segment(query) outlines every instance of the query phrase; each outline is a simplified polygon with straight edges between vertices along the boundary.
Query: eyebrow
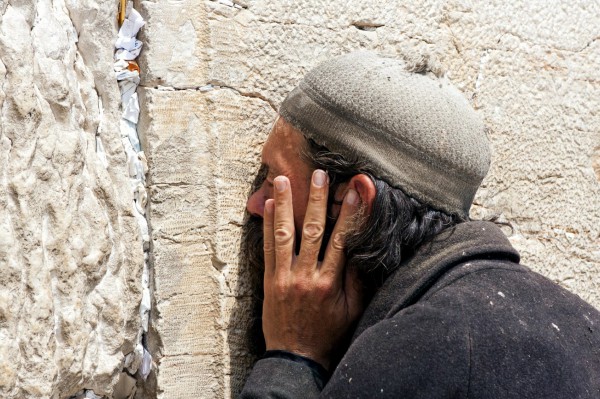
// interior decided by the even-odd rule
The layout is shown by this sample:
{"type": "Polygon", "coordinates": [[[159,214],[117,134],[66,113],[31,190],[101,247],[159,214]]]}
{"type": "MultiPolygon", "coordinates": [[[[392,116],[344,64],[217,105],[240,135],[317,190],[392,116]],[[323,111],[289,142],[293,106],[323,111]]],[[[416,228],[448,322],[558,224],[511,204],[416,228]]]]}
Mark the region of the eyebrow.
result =
{"type": "Polygon", "coordinates": [[[276,168],[273,168],[269,166],[269,165],[265,163],[261,163],[261,173],[264,173],[264,178],[266,179],[269,174],[273,175],[273,178],[279,176],[280,174],[277,170],[276,168]]]}
{"type": "Polygon", "coordinates": [[[260,167],[257,174],[257,181],[261,182],[261,183],[266,180],[267,180],[267,177],[270,171],[270,166],[264,163],[261,163],[260,167]]]}

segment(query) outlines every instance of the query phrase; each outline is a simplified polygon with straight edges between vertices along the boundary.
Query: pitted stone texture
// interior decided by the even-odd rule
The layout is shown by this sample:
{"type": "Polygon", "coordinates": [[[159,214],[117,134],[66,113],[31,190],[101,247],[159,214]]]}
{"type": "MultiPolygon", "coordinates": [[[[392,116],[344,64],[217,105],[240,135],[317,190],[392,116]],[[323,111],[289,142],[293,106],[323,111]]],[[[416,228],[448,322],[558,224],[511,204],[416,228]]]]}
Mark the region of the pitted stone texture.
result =
{"type": "Polygon", "coordinates": [[[208,77],[210,82],[232,87],[242,92],[261,96],[277,106],[303,75],[319,62],[355,49],[366,48],[393,55],[404,49],[434,52],[439,48],[451,47],[449,38],[442,35],[438,23],[430,17],[416,23],[405,23],[414,20],[415,9],[427,13],[432,6],[420,5],[398,7],[397,3],[385,1],[366,2],[362,1],[339,2],[287,1],[275,2],[257,1],[248,3],[248,9],[236,10],[226,16],[221,11],[225,6],[210,2],[209,15],[211,56],[208,77]]]}
{"type": "Polygon", "coordinates": [[[179,88],[191,88],[198,86],[198,82],[206,82],[206,62],[210,48],[207,41],[208,35],[205,6],[202,1],[192,0],[180,1],[142,1],[139,10],[145,17],[147,23],[140,35],[145,47],[139,58],[139,63],[143,71],[142,78],[142,84],[146,86],[154,86],[167,85],[179,88]]]}
{"type": "MultiPolygon", "coordinates": [[[[218,1],[205,0],[202,7],[190,8],[191,2],[142,2],[148,20],[170,18],[168,9],[181,15],[168,27],[146,31],[149,44],[143,61],[149,71],[145,81],[148,86],[199,88],[211,83],[222,88],[205,94],[169,91],[169,109],[182,109],[168,118],[152,112],[145,123],[165,131],[163,139],[148,137],[148,146],[155,148],[153,172],[156,176],[154,190],[164,189],[163,199],[172,191],[196,183],[211,199],[199,198],[195,188],[188,194],[198,202],[197,219],[187,216],[177,237],[165,226],[157,237],[171,237],[172,245],[188,245],[188,241],[202,241],[211,255],[211,265],[202,265],[218,282],[213,298],[220,308],[220,317],[213,327],[222,334],[223,358],[211,371],[220,385],[214,389],[213,377],[206,377],[206,386],[220,397],[236,396],[249,363],[243,337],[251,302],[247,277],[238,267],[239,223],[264,135],[271,123],[267,106],[274,109],[309,69],[329,57],[357,49],[370,49],[393,56],[408,52],[417,60],[423,53],[438,71],[444,70],[482,114],[488,126],[494,154],[492,168],[478,195],[471,216],[478,217],[498,213],[515,227],[511,240],[523,255],[523,262],[599,306],[600,256],[600,188],[598,166],[600,142],[600,67],[600,44],[596,27],[600,25],[600,4],[584,0],[555,2],[551,8],[546,2],[437,0],[393,2],[388,1],[234,0],[234,7],[218,1]],[[191,16],[207,26],[194,25],[194,43],[202,43],[207,48],[190,48],[191,59],[172,58],[181,38],[175,34],[188,30],[191,16]],[[186,149],[168,150],[167,134],[175,125],[177,131],[194,130],[203,137],[175,136],[173,140],[189,144],[186,149]],[[224,180],[220,171],[235,171],[236,179],[224,180]],[[152,39],[166,44],[167,36],[171,46],[152,48],[152,39]],[[232,149],[225,151],[215,143],[218,137],[232,149]],[[198,168],[188,176],[185,168],[198,168]],[[162,58],[154,55],[169,52],[162,58]]],[[[173,196],[162,203],[153,203],[153,220],[174,218],[167,209],[185,209],[185,203],[173,196]]],[[[173,388],[177,372],[161,376],[164,392],[182,392],[173,388]]],[[[202,394],[202,382],[190,396],[202,394]]],[[[155,266],[172,270],[169,262],[155,266]]],[[[204,362],[181,356],[181,361],[204,362]]]]}
{"type": "Polygon", "coordinates": [[[112,70],[113,41],[116,36],[113,1],[57,1],[42,0],[33,2],[2,2],[0,6],[0,105],[0,398],[65,398],[84,388],[108,395],[117,381],[124,355],[133,349],[140,323],[138,312],[143,254],[139,231],[132,213],[132,199],[118,126],[120,95],[112,70]],[[103,167],[96,152],[96,133],[101,125],[101,140],[107,152],[108,170],[103,167]],[[100,98],[105,112],[100,113],[100,98]]]}
{"type": "Polygon", "coordinates": [[[239,383],[253,360],[241,342],[250,322],[244,311],[251,303],[247,272],[239,270],[238,257],[246,198],[257,167],[256,160],[267,131],[266,127],[275,115],[268,104],[261,100],[242,96],[233,90],[221,89],[204,92],[197,90],[163,90],[146,88],[140,91],[144,110],[140,124],[147,147],[151,183],[150,198],[150,213],[153,229],[153,252],[155,275],[155,312],[153,322],[163,346],[153,349],[158,366],[157,380],[158,398],[195,397],[209,398],[220,397],[230,390],[230,373],[236,374],[235,383],[239,383]],[[230,357],[239,360],[232,367],[230,357]],[[236,334],[243,337],[238,340],[232,340],[236,334]],[[235,314],[235,323],[229,320],[235,314]]]}

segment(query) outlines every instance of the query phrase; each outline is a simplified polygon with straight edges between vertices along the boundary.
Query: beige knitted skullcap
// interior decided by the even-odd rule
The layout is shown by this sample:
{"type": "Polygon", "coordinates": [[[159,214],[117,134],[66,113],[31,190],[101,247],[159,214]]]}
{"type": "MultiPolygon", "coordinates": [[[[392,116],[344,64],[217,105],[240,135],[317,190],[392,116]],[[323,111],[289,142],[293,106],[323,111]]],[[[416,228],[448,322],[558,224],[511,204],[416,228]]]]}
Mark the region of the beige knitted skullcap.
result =
{"type": "Polygon", "coordinates": [[[372,53],[362,51],[348,54],[325,61],[309,72],[295,89],[290,92],[280,107],[279,114],[305,135],[320,144],[351,159],[367,160],[377,177],[436,209],[466,217],[477,189],[488,171],[490,162],[490,150],[482,121],[460,92],[444,78],[438,78],[430,74],[409,72],[405,61],[380,57],[372,53]]]}

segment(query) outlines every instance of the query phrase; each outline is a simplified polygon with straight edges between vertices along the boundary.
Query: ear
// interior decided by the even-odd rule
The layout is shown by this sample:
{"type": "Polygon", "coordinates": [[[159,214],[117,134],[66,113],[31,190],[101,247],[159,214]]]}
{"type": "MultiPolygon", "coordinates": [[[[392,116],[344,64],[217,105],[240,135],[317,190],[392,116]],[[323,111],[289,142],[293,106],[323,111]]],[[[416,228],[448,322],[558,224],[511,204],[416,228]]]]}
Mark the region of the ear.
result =
{"type": "MultiPolygon", "coordinates": [[[[336,190],[334,197],[335,203],[338,204],[342,202],[350,188],[358,193],[360,201],[360,206],[364,208],[365,216],[370,216],[377,191],[373,182],[370,177],[364,174],[359,174],[354,176],[346,183],[340,184],[336,190]]],[[[337,218],[341,209],[340,205],[334,205],[332,211],[333,215],[332,216],[337,218]]]]}

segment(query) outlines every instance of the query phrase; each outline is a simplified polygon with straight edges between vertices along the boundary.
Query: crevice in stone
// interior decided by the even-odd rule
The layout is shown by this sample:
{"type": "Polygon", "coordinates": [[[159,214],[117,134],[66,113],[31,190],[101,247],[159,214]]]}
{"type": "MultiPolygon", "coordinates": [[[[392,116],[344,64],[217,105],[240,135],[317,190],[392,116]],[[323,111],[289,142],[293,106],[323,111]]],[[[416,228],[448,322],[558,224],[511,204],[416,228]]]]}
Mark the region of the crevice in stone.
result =
{"type": "MultiPolygon", "coordinates": [[[[260,17],[255,20],[260,23],[287,26],[297,26],[323,30],[324,29],[336,33],[340,32],[340,30],[350,28],[346,25],[338,27],[340,29],[333,28],[329,26],[321,25],[314,25],[300,22],[296,21],[286,21],[270,20],[263,17],[260,17]]],[[[241,24],[239,20],[234,19],[231,21],[241,24]]]]}
{"type": "Polygon", "coordinates": [[[592,39],[583,47],[579,50],[575,51],[577,52],[581,52],[585,50],[591,46],[594,43],[599,40],[600,40],[600,36],[597,36],[592,39]]]}
{"type": "Polygon", "coordinates": [[[184,352],[172,354],[163,354],[160,359],[178,358],[176,357],[188,356],[192,357],[199,356],[213,356],[219,354],[214,352],[200,351],[196,351],[192,352],[184,352]]]}
{"type": "Polygon", "coordinates": [[[263,95],[257,92],[245,92],[236,88],[229,86],[217,81],[212,81],[207,84],[214,86],[215,89],[221,89],[223,88],[232,90],[241,96],[246,97],[252,98],[256,98],[263,101],[267,103],[273,111],[277,112],[277,108],[273,101],[269,99],[263,95]]]}
{"type": "Polygon", "coordinates": [[[224,262],[221,260],[215,255],[211,256],[211,263],[214,269],[220,273],[222,273],[225,271],[227,264],[228,263],[224,262]]]}
{"type": "Polygon", "coordinates": [[[138,86],[148,89],[152,89],[160,91],[209,91],[215,89],[215,87],[211,85],[201,86],[184,86],[180,87],[176,86],[154,85],[147,85],[141,84],[138,86]]]}
{"type": "Polygon", "coordinates": [[[385,26],[385,24],[367,20],[359,20],[351,23],[350,26],[352,26],[359,30],[366,31],[374,31],[378,28],[385,26]]]}
{"type": "Polygon", "coordinates": [[[122,111],[120,129],[123,149],[127,159],[127,170],[133,195],[132,212],[138,223],[144,256],[141,283],[141,302],[139,308],[140,326],[134,350],[125,356],[123,366],[118,383],[115,387],[115,398],[132,398],[138,389],[146,391],[145,384],[152,370],[152,357],[148,349],[148,336],[150,329],[153,291],[152,286],[153,281],[151,260],[151,227],[149,221],[149,202],[148,163],[140,142],[137,124],[140,110],[137,89],[140,82],[139,67],[135,60],[139,54],[142,44],[135,36],[145,23],[141,16],[133,7],[133,1],[122,1],[126,8],[125,19],[120,21],[119,35],[116,44],[115,62],[114,67],[121,94],[121,105],[122,111]]]}
{"type": "Polygon", "coordinates": [[[173,298],[184,294],[185,293],[178,291],[177,291],[161,296],[160,300],[156,302],[159,304],[167,303],[173,298]]]}
{"type": "Polygon", "coordinates": [[[243,9],[248,9],[249,7],[250,6],[246,3],[242,1],[238,0],[233,0],[233,3],[243,9]]]}
{"type": "Polygon", "coordinates": [[[179,244],[183,242],[182,240],[178,240],[172,235],[163,234],[157,233],[156,236],[156,238],[160,238],[168,241],[174,243],[179,244]]]}
{"type": "Polygon", "coordinates": [[[168,182],[154,183],[148,186],[149,188],[153,188],[155,187],[159,188],[168,187],[192,187],[199,186],[201,185],[185,182],[178,181],[176,182],[168,182]]]}
{"type": "Polygon", "coordinates": [[[248,7],[247,5],[241,4],[237,1],[227,0],[209,0],[212,2],[229,7],[233,8],[242,9],[247,9],[248,7]]]}
{"type": "Polygon", "coordinates": [[[149,88],[161,91],[197,91],[206,92],[214,90],[225,89],[231,90],[244,97],[255,98],[266,102],[273,111],[277,112],[277,108],[274,102],[265,96],[257,92],[247,92],[243,91],[231,86],[226,85],[221,82],[215,81],[211,81],[203,86],[196,86],[182,87],[158,85],[154,86],[150,86],[140,85],[140,87],[149,88]]]}

